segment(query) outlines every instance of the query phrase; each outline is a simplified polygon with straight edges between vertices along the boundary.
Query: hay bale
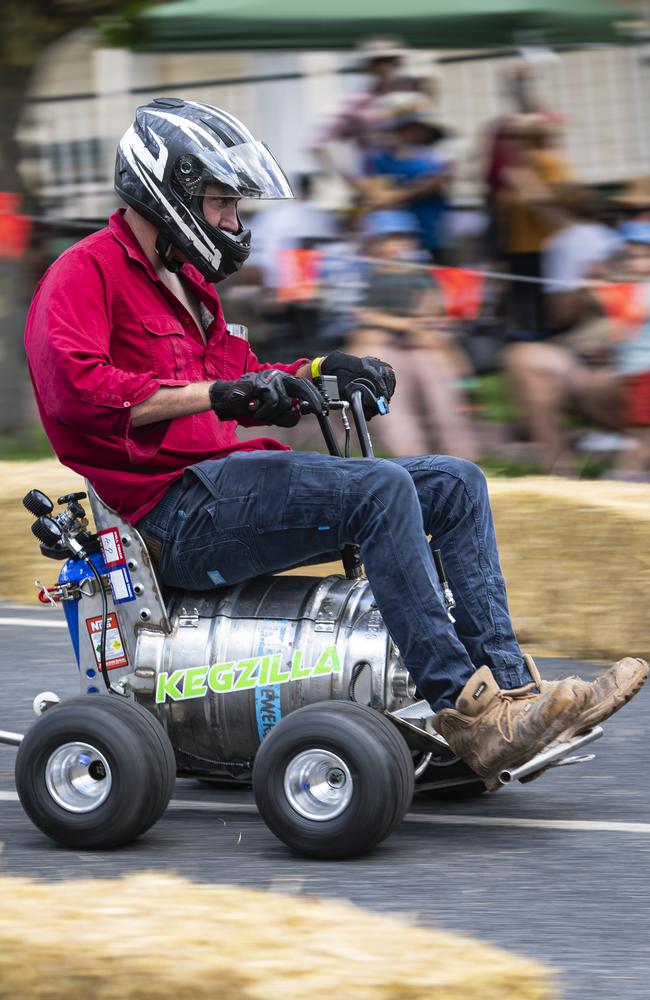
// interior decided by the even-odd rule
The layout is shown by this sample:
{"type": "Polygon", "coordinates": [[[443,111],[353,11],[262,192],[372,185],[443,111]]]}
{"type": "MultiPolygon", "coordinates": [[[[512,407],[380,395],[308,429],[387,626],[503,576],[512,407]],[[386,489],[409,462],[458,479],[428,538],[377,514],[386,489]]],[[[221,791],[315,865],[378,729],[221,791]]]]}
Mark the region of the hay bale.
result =
{"type": "Polygon", "coordinates": [[[37,578],[52,586],[59,574],[60,564],[41,556],[38,542],[31,532],[32,516],[22,507],[22,499],[29,489],[38,488],[48,494],[56,503],[57,496],[85,489],[83,479],[63,466],[55,458],[32,462],[0,462],[0,550],[2,554],[0,561],[0,599],[31,602],[35,601],[37,592],[34,582],[37,578]]]}
{"type": "Polygon", "coordinates": [[[514,480],[491,480],[490,487],[502,565],[508,586],[511,613],[521,642],[540,651],[572,657],[611,660],[626,654],[650,657],[650,636],[647,629],[648,599],[650,592],[650,489],[644,485],[534,478],[514,480]]]}
{"type": "Polygon", "coordinates": [[[330,1000],[335,996],[355,1000],[550,1000],[556,994],[547,968],[463,936],[409,925],[404,920],[366,912],[347,903],[274,894],[227,886],[195,884],[176,876],[148,872],[114,881],[89,880],[46,884],[18,878],[0,879],[0,998],[29,1000],[215,1000],[330,1000]]]}
{"type": "MultiPolygon", "coordinates": [[[[535,653],[555,653],[572,657],[609,660],[626,653],[650,658],[650,638],[646,625],[648,598],[650,591],[650,489],[643,485],[534,478],[513,480],[491,479],[490,488],[503,569],[508,586],[511,611],[520,640],[535,653]]],[[[42,488],[53,497],[84,487],[82,479],[53,459],[28,463],[3,461],[0,494],[0,540],[3,556],[0,566],[0,599],[34,601],[36,577],[52,584],[58,575],[58,565],[40,556],[38,546],[30,531],[31,519],[20,503],[23,495],[32,487],[42,488]]],[[[316,575],[340,571],[340,563],[297,569],[293,573],[316,575]]]]}

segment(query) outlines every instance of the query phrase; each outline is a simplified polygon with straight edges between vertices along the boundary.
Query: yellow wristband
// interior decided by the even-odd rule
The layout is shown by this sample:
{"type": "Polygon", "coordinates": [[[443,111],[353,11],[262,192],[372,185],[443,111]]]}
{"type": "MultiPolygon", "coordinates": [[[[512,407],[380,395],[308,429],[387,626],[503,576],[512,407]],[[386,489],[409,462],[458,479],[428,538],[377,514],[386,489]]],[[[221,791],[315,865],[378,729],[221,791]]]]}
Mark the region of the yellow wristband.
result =
{"type": "Polygon", "coordinates": [[[313,381],[320,376],[320,367],[325,358],[322,356],[313,359],[311,363],[311,377],[313,381]]]}

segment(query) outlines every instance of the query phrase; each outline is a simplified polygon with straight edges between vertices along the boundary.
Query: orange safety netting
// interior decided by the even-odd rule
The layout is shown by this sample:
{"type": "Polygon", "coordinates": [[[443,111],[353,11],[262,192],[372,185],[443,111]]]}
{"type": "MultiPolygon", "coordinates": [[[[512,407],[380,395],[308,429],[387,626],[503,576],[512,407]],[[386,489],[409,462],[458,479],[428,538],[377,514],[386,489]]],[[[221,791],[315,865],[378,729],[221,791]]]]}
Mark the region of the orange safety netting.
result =
{"type": "Polygon", "coordinates": [[[646,303],[642,283],[621,283],[595,286],[593,292],[612,322],[612,334],[615,339],[622,339],[634,333],[638,327],[648,317],[648,307],[646,303]]]}
{"type": "Polygon", "coordinates": [[[20,195],[12,192],[0,192],[0,259],[18,259],[22,257],[26,249],[30,227],[30,221],[28,217],[19,214],[21,199],[20,195]]]}
{"type": "Polygon", "coordinates": [[[284,302],[302,302],[312,300],[317,294],[319,282],[319,269],[322,255],[320,251],[301,249],[281,249],[278,255],[278,269],[279,273],[278,300],[284,302]]]}
{"type": "Polygon", "coordinates": [[[460,268],[450,267],[434,267],[432,271],[433,276],[440,286],[444,300],[445,310],[448,316],[452,317],[472,320],[477,318],[480,310],[483,295],[484,275],[480,272],[464,270],[460,268]]]}

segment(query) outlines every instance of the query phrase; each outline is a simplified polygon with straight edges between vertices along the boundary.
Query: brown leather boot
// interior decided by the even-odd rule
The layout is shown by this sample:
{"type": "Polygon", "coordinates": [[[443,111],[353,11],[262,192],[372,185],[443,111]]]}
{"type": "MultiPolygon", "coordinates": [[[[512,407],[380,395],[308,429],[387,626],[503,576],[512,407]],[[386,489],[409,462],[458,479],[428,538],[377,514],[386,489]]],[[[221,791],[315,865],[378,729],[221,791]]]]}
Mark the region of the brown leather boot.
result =
{"type": "Polygon", "coordinates": [[[533,693],[532,684],[513,693],[500,689],[489,668],[483,665],[459,693],[455,707],[442,709],[433,717],[433,726],[447,741],[453,751],[467,763],[492,791],[499,788],[498,774],[501,770],[525,763],[572,727],[587,707],[588,692],[578,679],[571,678],[551,684],[541,693],[533,693]]]}
{"type": "MultiPolygon", "coordinates": [[[[586,696],[586,703],[582,713],[562,735],[562,739],[568,739],[572,736],[590,729],[604,721],[625,705],[641,688],[647,679],[650,669],[646,661],[640,658],[624,657],[603,674],[590,681],[575,677],[571,678],[579,689],[583,689],[586,696]]],[[[524,658],[535,684],[542,693],[546,691],[559,682],[542,680],[532,657],[526,654],[524,658]]],[[[531,687],[525,687],[507,693],[511,696],[527,696],[531,687]]]]}

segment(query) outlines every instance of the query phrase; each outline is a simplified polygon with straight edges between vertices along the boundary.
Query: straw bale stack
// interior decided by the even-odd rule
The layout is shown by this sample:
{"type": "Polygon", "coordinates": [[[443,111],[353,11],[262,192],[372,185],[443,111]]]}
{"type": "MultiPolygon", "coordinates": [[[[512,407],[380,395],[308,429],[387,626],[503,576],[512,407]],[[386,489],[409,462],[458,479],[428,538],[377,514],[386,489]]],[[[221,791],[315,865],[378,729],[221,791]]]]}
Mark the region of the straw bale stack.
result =
{"type": "Polygon", "coordinates": [[[556,994],[548,968],[463,936],[409,925],[402,919],[371,914],[347,903],[254,891],[231,886],[199,885],[173,875],[148,872],[113,881],[76,881],[47,884],[16,878],[0,879],[0,998],[28,1000],[251,1000],[428,1000],[551,1000],[556,994]]]}
{"type": "MultiPolygon", "coordinates": [[[[650,597],[650,488],[641,485],[535,478],[511,480],[491,479],[490,486],[502,564],[509,591],[510,606],[520,640],[533,652],[607,660],[626,653],[650,657],[650,631],[647,626],[650,597]]],[[[53,584],[58,574],[58,565],[41,557],[30,529],[31,520],[20,501],[30,487],[45,489],[54,499],[63,493],[83,488],[83,480],[52,459],[33,463],[0,462],[0,599],[34,601],[34,579],[53,584]]],[[[293,571],[302,574],[340,572],[339,563],[293,571]]]]}
{"type": "Polygon", "coordinates": [[[648,627],[648,609],[650,602],[650,488],[644,485],[534,478],[514,480],[491,480],[490,489],[503,570],[508,584],[510,607],[521,643],[538,651],[567,656],[609,660],[627,654],[650,657],[650,631],[648,627]]]}
{"type": "Polygon", "coordinates": [[[31,532],[32,516],[22,507],[22,499],[29,489],[37,488],[45,492],[56,502],[57,497],[66,493],[84,490],[83,478],[62,466],[55,458],[33,462],[0,462],[0,599],[31,602],[35,601],[37,592],[33,582],[38,578],[50,586],[56,582],[61,564],[41,556],[37,541],[31,532]]]}

